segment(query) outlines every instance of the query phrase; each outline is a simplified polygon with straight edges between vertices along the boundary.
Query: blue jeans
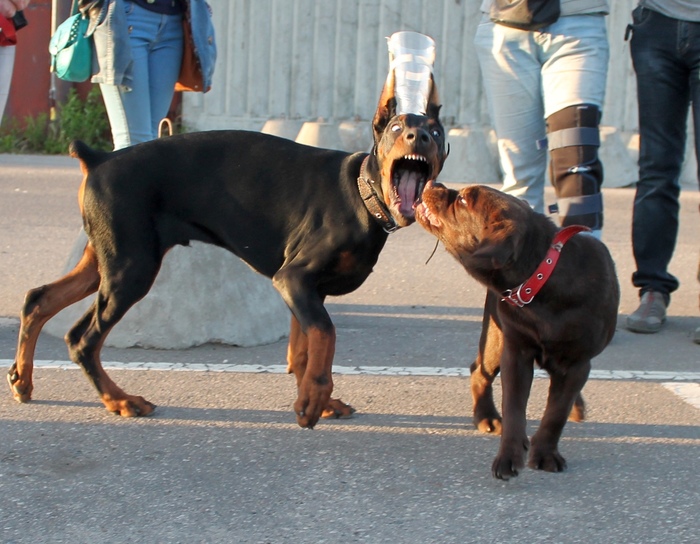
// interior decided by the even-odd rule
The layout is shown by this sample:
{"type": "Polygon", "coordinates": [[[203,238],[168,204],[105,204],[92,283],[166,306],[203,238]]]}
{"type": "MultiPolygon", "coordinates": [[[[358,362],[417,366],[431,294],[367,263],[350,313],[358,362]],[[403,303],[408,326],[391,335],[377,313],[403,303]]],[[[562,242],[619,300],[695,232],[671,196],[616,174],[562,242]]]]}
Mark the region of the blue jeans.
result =
{"type": "Polygon", "coordinates": [[[182,60],[183,42],[182,15],[164,15],[147,10],[130,1],[125,0],[125,7],[129,29],[133,66],[133,84],[131,88],[115,85],[99,84],[110,122],[115,150],[157,138],[159,122],[167,115],[174,93],[174,86],[178,77],[182,60]]]}
{"type": "Polygon", "coordinates": [[[605,17],[601,15],[564,16],[540,31],[524,31],[493,24],[486,15],[480,23],[474,40],[483,77],[491,119],[497,136],[500,162],[504,174],[503,191],[524,199],[538,212],[544,213],[544,186],[547,167],[547,151],[536,144],[546,138],[546,118],[567,107],[582,104],[592,104],[601,109],[604,101],[609,53],[605,17]]]}
{"type": "Polygon", "coordinates": [[[687,133],[686,127],[689,107],[692,102],[695,136],[695,154],[700,159],[700,24],[673,19],[645,8],[636,8],[633,13],[631,53],[637,80],[640,142],[639,174],[633,211],[632,238],[634,256],[637,268],[632,277],[633,285],[640,289],[640,294],[652,290],[663,293],[667,298],[679,285],[677,278],[667,271],[677,240],[679,211],[680,175],[684,156],[687,133]]]}

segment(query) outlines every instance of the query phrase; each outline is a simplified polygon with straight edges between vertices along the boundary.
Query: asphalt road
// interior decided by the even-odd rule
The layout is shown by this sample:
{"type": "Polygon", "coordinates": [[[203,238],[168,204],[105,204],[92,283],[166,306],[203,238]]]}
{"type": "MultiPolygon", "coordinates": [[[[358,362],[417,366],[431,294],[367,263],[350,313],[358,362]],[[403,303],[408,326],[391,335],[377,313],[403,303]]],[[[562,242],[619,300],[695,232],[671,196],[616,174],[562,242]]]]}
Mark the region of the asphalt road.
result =
{"type": "MultiPolygon", "coordinates": [[[[680,239],[671,269],[682,281],[670,307],[668,327],[659,335],[636,335],[623,330],[624,317],[636,308],[637,296],[629,281],[633,268],[630,244],[632,188],[605,190],[606,218],[604,237],[616,261],[622,289],[619,327],[612,345],[593,362],[594,372],[583,392],[589,407],[587,422],[567,425],[561,445],[569,469],[560,475],[527,470],[511,482],[494,481],[489,471],[499,438],[479,434],[470,425],[470,403],[466,369],[476,350],[484,292],[440,247],[427,265],[435,241],[417,225],[391,235],[374,273],[356,293],[328,301],[338,332],[335,392],[359,411],[352,420],[321,422],[313,432],[297,428],[291,408],[295,395],[294,378],[281,373],[286,342],[251,348],[209,345],[183,350],[103,349],[112,377],[128,391],[141,394],[159,406],[153,418],[122,419],[107,413],[84,377],[70,365],[63,340],[42,334],[36,358],[47,362],[36,369],[34,401],[23,406],[13,401],[8,389],[0,397],[0,543],[220,542],[247,543],[361,542],[366,543],[565,542],[606,543],[697,542],[700,519],[700,347],[690,340],[699,323],[697,270],[700,223],[698,192],[683,191],[680,239]]],[[[0,156],[0,367],[9,365],[14,357],[19,311],[25,291],[59,277],[80,226],[76,194],[81,174],[71,158],[0,156]]],[[[536,428],[543,409],[547,381],[536,379],[528,412],[530,434],[536,428]]]]}

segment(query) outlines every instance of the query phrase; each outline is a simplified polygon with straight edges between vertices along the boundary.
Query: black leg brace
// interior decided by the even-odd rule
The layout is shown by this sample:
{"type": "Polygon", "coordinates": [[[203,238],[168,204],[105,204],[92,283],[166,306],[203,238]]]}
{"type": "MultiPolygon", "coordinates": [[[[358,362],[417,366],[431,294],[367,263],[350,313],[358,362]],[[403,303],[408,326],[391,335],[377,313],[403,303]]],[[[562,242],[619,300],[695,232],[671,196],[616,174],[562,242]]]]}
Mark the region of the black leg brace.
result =
{"type": "Polygon", "coordinates": [[[600,112],[597,106],[589,104],[581,104],[563,109],[551,115],[547,120],[547,138],[550,157],[550,178],[557,196],[557,203],[549,208],[550,213],[559,212],[561,226],[575,225],[583,225],[595,230],[603,229],[603,204],[600,190],[603,179],[603,168],[598,156],[598,149],[600,145],[599,128],[600,112]]]}

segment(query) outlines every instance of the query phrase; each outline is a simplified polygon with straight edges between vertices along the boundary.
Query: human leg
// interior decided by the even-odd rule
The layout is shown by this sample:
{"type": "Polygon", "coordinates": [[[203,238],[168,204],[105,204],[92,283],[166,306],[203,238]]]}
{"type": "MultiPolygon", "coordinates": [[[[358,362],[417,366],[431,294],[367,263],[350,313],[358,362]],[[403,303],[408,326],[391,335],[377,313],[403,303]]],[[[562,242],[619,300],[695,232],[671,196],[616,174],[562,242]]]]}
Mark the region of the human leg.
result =
{"type": "Polygon", "coordinates": [[[182,18],[178,16],[163,16],[159,29],[148,58],[149,67],[149,89],[151,109],[151,130],[152,138],[157,137],[159,123],[167,115],[174,93],[175,84],[178,78],[182,62],[183,48],[183,35],[182,18]]]}
{"type": "Polygon", "coordinates": [[[603,223],[603,208],[602,195],[600,191],[603,180],[603,168],[598,156],[598,150],[600,143],[598,126],[600,117],[599,109],[591,104],[580,104],[565,108],[547,118],[548,144],[550,155],[550,179],[555,189],[557,199],[556,210],[559,214],[561,226],[582,225],[591,228],[594,233],[602,231],[603,223]]]}
{"type": "Polygon", "coordinates": [[[479,25],[475,39],[475,44],[484,81],[491,119],[497,136],[500,163],[504,174],[503,191],[524,199],[538,212],[544,213],[544,183],[546,168],[546,150],[537,144],[545,139],[545,129],[541,83],[541,66],[533,39],[533,33],[496,25],[485,18],[479,25]]]}
{"type": "MultiPolygon", "coordinates": [[[[696,344],[700,344],[700,327],[697,327],[694,333],[693,339],[696,344]]],[[[697,278],[698,282],[700,282],[700,262],[698,263],[697,278]]],[[[699,306],[700,304],[700,296],[699,298],[699,306]]]]}
{"type": "Polygon", "coordinates": [[[550,156],[550,180],[555,189],[558,203],[551,209],[558,212],[562,226],[580,224],[590,227],[598,237],[603,223],[601,186],[603,182],[603,168],[598,156],[601,108],[604,101],[609,51],[604,16],[565,16],[550,27],[548,34],[539,36],[544,58],[542,74],[548,145],[550,156]]]}
{"type": "Polygon", "coordinates": [[[678,280],[667,271],[677,241],[680,187],[679,180],[685,150],[686,124],[690,95],[689,78],[690,72],[680,56],[676,38],[679,22],[647,9],[635,11],[635,21],[631,47],[632,58],[637,78],[640,140],[639,175],[633,209],[632,235],[633,251],[637,267],[632,277],[633,285],[640,289],[640,295],[652,291],[663,294],[667,305],[671,293],[678,288],[678,280]]]}
{"type": "Polygon", "coordinates": [[[4,46],[0,48],[0,124],[1,124],[6,104],[8,99],[14,64],[16,46],[4,46]]]}
{"type": "MultiPolygon", "coordinates": [[[[689,25],[689,34],[693,36],[689,40],[689,44],[694,45],[688,49],[688,56],[691,69],[690,86],[694,128],[694,143],[696,160],[698,167],[698,172],[697,177],[700,182],[700,23],[693,23],[689,25]]],[[[700,326],[694,332],[693,339],[695,343],[700,344],[700,326]]],[[[700,262],[698,264],[697,279],[700,284],[700,262]]]]}
{"type": "Polygon", "coordinates": [[[163,15],[146,10],[131,2],[126,2],[127,21],[131,29],[130,42],[132,53],[132,72],[133,78],[131,88],[104,84],[100,85],[111,126],[115,150],[154,139],[157,135],[158,122],[166,115],[174,93],[174,85],[178,77],[182,56],[182,20],[180,16],[163,15]]]}

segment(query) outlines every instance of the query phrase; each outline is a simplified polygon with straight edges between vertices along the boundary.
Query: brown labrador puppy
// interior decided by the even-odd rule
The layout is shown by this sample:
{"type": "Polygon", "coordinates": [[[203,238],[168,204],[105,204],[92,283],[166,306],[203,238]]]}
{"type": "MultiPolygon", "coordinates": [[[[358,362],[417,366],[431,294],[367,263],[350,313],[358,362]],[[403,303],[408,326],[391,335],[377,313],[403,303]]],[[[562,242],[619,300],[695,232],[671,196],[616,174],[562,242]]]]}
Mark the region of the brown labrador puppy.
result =
{"type": "Polygon", "coordinates": [[[522,200],[485,186],[469,186],[458,192],[437,184],[428,184],[416,213],[418,222],[442,241],[448,251],[465,267],[466,271],[488,288],[478,355],[471,369],[471,386],[474,404],[474,423],[481,431],[502,433],[500,450],[492,465],[493,476],[507,480],[524,467],[524,453],[529,449],[529,467],[554,472],[562,471],[567,465],[558,450],[558,442],[569,414],[576,420],[583,420],[584,406],[580,393],[588,377],[592,360],[609,344],[615,332],[620,294],[614,263],[605,245],[590,235],[577,233],[586,228],[576,227],[559,230],[550,219],[534,211],[522,200]],[[529,445],[526,430],[526,411],[535,362],[550,374],[549,395],[541,424],[529,445]],[[503,423],[493,401],[492,383],[500,370],[502,378],[503,396],[503,423]]]}

